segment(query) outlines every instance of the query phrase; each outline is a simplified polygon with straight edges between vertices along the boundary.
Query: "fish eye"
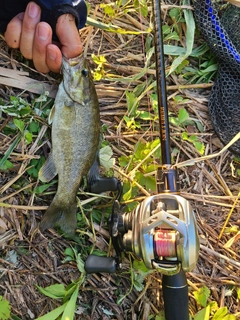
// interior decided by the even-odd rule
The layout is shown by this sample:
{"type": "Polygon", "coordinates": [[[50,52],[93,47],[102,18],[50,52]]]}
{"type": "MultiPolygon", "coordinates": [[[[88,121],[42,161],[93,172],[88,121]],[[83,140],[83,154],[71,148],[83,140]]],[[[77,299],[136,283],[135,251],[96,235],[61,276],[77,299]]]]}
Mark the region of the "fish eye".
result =
{"type": "Polygon", "coordinates": [[[88,77],[88,70],[86,69],[84,69],[81,71],[83,76],[86,77],[88,77]]]}

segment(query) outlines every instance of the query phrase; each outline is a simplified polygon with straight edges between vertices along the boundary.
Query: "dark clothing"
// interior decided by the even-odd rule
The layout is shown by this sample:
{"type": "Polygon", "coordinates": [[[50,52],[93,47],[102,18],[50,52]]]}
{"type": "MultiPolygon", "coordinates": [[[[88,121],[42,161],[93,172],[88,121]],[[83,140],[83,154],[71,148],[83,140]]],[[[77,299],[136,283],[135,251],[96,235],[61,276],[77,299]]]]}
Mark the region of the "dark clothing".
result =
{"type": "MultiPolygon", "coordinates": [[[[56,36],[55,29],[57,20],[60,15],[67,13],[72,14],[76,20],[76,24],[79,29],[83,27],[86,22],[87,12],[87,8],[84,0],[82,0],[74,6],[73,1],[67,0],[35,0],[34,2],[38,4],[41,8],[41,20],[49,23],[52,28],[55,38],[56,36]]],[[[5,32],[7,25],[11,19],[21,12],[25,11],[27,4],[31,1],[21,0],[0,0],[0,32],[3,33],[5,32]]]]}

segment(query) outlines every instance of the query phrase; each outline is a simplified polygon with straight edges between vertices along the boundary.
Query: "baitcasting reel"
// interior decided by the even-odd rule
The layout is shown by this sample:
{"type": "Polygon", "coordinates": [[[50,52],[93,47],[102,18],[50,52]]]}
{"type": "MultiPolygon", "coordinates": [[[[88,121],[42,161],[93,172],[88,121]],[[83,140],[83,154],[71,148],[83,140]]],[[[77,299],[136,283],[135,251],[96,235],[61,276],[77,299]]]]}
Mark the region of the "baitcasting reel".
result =
{"type": "Polygon", "coordinates": [[[156,269],[163,274],[169,276],[179,273],[181,269],[186,272],[192,270],[195,266],[197,261],[199,249],[199,242],[196,227],[195,216],[189,202],[185,199],[178,195],[172,194],[158,194],[147,198],[133,211],[129,213],[123,213],[118,201],[115,201],[112,213],[109,220],[109,230],[112,242],[117,255],[116,259],[91,255],[86,259],[85,268],[88,273],[92,273],[105,272],[112,273],[121,267],[121,260],[122,252],[130,252],[142,259],[147,268],[152,269],[156,269]]]}

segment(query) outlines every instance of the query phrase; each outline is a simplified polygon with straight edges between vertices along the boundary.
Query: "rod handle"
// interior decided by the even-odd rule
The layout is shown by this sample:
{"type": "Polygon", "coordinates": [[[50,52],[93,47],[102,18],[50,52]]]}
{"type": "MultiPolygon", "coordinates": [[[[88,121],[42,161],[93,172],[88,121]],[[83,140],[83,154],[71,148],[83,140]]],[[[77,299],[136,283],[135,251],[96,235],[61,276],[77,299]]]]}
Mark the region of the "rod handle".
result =
{"type": "Polygon", "coordinates": [[[186,276],[185,272],[181,270],[178,274],[170,276],[164,275],[163,274],[162,281],[163,297],[164,301],[165,315],[166,320],[189,320],[188,301],[188,288],[187,283],[186,276]]]}

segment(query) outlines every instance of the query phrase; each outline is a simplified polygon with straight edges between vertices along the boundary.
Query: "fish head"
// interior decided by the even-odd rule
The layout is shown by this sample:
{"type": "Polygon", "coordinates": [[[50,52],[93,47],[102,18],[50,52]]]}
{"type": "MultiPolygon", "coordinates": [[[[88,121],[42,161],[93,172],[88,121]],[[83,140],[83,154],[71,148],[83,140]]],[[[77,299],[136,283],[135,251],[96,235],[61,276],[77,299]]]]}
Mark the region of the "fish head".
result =
{"type": "Polygon", "coordinates": [[[67,93],[73,101],[77,101],[79,103],[83,102],[91,93],[93,86],[93,81],[89,67],[87,62],[83,55],[78,56],[78,57],[70,59],[63,57],[62,66],[63,82],[64,88],[67,93]]]}

